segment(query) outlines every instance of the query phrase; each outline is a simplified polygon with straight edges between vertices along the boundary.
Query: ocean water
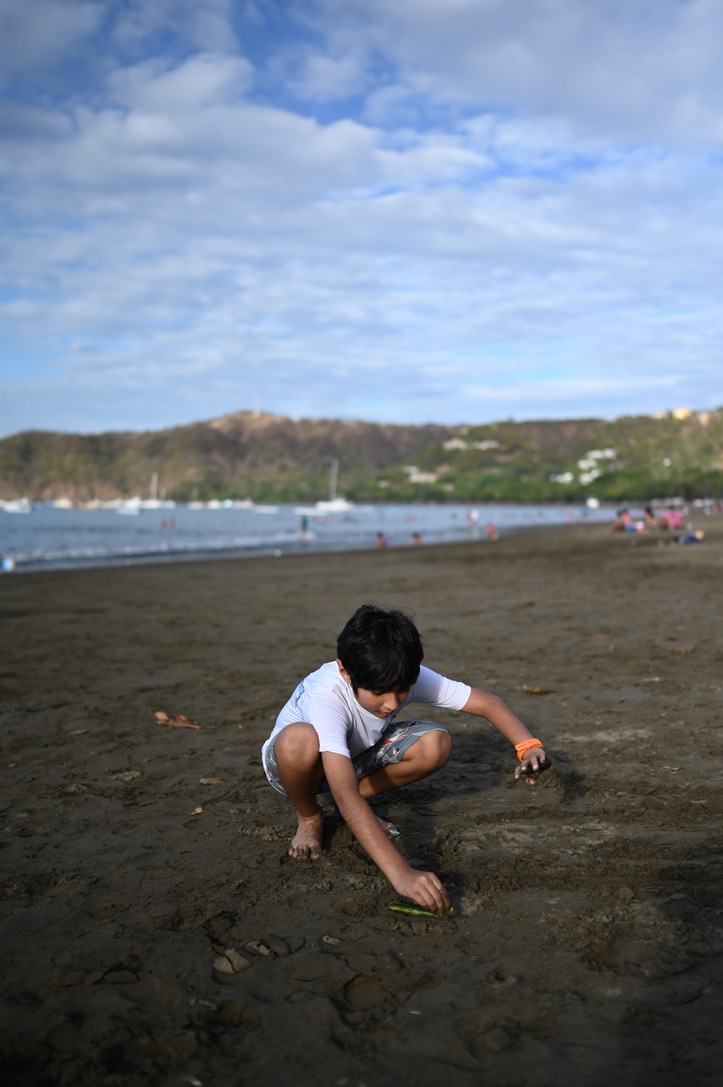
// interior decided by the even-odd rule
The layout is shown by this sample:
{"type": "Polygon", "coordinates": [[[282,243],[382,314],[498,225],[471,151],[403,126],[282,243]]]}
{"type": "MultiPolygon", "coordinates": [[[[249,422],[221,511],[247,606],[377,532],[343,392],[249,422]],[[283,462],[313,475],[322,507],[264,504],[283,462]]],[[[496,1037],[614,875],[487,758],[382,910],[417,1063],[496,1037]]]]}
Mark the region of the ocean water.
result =
{"type": "Polygon", "coordinates": [[[29,512],[10,512],[0,506],[0,560],[4,572],[229,556],[277,555],[306,551],[363,549],[377,547],[379,533],[383,533],[389,547],[459,542],[484,537],[493,531],[501,537],[521,528],[586,520],[610,520],[610,512],[551,505],[500,506],[408,505],[383,504],[371,506],[353,506],[345,511],[323,513],[290,505],[216,508],[192,508],[181,504],[171,508],[142,508],[133,515],[122,515],[114,509],[62,509],[38,504],[29,512]]]}

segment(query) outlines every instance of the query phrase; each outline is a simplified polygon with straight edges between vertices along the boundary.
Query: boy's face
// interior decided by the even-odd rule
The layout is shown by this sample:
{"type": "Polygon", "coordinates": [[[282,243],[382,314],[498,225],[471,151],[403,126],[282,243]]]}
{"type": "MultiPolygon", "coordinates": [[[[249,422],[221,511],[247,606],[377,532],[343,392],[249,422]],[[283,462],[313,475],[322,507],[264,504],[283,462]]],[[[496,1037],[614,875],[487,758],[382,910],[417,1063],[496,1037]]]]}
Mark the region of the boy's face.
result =
{"type": "Polygon", "coordinates": [[[382,719],[390,717],[405,700],[409,692],[405,691],[375,692],[362,688],[357,688],[354,695],[362,708],[382,719]]]}
{"type": "MultiPolygon", "coordinates": [[[[404,701],[408,695],[409,690],[380,692],[358,687],[354,692],[356,698],[363,709],[382,719],[390,717],[404,701]]],[[[351,684],[351,678],[341,662],[337,661],[340,673],[347,682],[351,684]]]]}

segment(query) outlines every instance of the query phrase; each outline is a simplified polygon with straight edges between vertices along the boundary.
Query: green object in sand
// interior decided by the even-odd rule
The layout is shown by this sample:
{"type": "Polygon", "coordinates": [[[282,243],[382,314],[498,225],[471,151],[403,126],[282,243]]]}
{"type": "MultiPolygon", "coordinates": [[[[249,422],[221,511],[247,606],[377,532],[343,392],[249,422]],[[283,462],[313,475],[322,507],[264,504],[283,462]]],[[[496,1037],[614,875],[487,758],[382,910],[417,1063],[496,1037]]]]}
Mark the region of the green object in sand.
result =
{"type": "MultiPolygon", "coordinates": [[[[409,904],[397,902],[393,902],[388,905],[388,909],[411,916],[432,918],[437,919],[442,915],[414,904],[409,904]]],[[[446,916],[454,916],[454,908],[451,906],[446,916]]]]}

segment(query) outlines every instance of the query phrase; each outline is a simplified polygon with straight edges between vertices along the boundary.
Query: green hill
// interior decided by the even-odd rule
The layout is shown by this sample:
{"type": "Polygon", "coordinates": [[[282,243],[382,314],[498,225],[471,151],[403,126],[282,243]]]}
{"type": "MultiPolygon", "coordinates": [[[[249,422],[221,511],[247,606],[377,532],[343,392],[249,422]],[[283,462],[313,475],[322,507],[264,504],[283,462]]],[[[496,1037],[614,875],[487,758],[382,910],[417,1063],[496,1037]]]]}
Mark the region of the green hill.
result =
{"type": "Polygon", "coordinates": [[[152,477],[158,480],[158,494],[175,500],[245,498],[257,501],[313,501],[327,497],[330,463],[340,461],[339,492],[356,501],[582,501],[593,494],[602,500],[638,502],[675,495],[690,499],[723,495],[723,409],[707,412],[679,412],[653,416],[630,416],[611,421],[593,419],[496,423],[468,427],[410,426],[329,420],[297,420],[253,412],[238,412],[214,420],[153,432],[112,432],[96,435],[72,435],[31,430],[0,440],[0,497],[51,500],[65,497],[75,502],[148,495],[152,477]]]}

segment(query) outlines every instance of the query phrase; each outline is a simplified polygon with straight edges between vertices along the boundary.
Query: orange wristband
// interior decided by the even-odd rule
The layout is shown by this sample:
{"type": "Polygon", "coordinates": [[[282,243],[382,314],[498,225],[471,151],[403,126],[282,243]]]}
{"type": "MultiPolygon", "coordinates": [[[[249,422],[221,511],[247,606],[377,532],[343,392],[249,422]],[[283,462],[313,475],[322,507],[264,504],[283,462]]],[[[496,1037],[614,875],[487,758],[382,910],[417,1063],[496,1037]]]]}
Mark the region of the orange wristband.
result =
{"type": "Polygon", "coordinates": [[[525,754],[529,749],[537,747],[543,748],[543,744],[538,739],[534,738],[522,742],[516,745],[515,748],[520,761],[524,761],[525,754]]]}

